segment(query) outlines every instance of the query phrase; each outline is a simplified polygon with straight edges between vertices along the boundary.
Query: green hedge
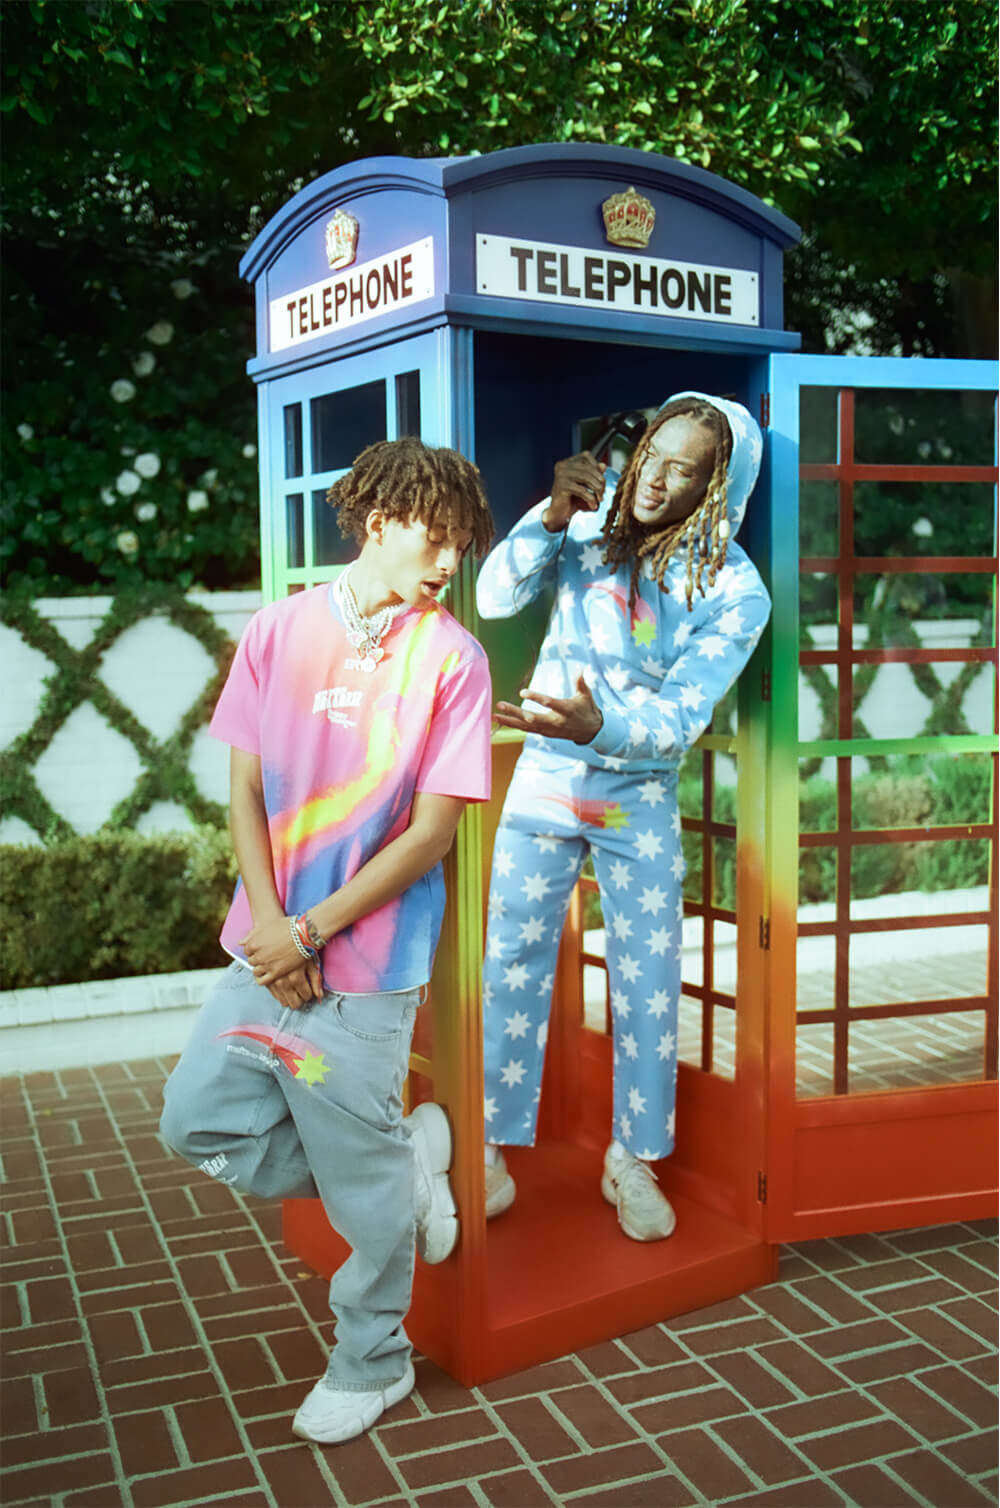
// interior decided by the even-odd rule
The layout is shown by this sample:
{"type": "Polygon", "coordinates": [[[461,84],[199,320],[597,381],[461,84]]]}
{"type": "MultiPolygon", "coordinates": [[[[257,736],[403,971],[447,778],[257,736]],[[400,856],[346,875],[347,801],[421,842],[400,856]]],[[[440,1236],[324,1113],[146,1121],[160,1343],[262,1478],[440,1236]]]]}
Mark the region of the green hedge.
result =
{"type": "Polygon", "coordinates": [[[225,962],[217,939],[235,884],[236,866],[228,834],[206,826],[190,832],[143,837],[124,830],[77,837],[45,847],[0,846],[0,934],[5,939],[0,962],[0,988],[11,989],[209,967],[225,962]]]}

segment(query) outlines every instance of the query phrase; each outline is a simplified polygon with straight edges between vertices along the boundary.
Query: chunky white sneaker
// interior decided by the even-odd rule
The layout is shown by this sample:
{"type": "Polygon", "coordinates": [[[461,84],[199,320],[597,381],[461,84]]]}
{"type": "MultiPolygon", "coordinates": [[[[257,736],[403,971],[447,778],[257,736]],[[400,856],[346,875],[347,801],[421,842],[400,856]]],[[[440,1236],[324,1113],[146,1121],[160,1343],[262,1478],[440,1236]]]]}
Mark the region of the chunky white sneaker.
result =
{"type": "Polygon", "coordinates": [[[486,1164],[485,1171],[486,1218],[490,1219],[504,1212],[514,1203],[516,1192],[516,1185],[506,1166],[502,1153],[497,1149],[495,1162],[486,1164]]]}
{"type": "Polygon", "coordinates": [[[417,1251],[425,1263],[434,1264],[444,1261],[456,1246],[459,1228],[456,1207],[448,1177],[452,1159],[452,1135],[447,1115],[439,1105],[428,1101],[419,1105],[406,1120],[415,1156],[415,1178],[414,1191],[417,1228],[416,1235],[417,1251]]]}
{"type": "Polygon", "coordinates": [[[371,1427],[384,1411],[407,1397],[414,1387],[415,1375],[412,1364],[408,1360],[406,1372],[400,1379],[379,1390],[363,1391],[347,1390],[331,1386],[323,1379],[316,1383],[294,1416],[292,1428],[294,1434],[317,1443],[334,1444],[356,1437],[371,1427]]]}
{"type": "Polygon", "coordinates": [[[647,1164],[623,1150],[617,1153],[611,1145],[605,1156],[601,1188],[602,1196],[617,1207],[619,1224],[627,1236],[638,1241],[653,1241],[668,1238],[676,1226],[676,1217],[669,1202],[659,1189],[655,1175],[647,1164]]]}

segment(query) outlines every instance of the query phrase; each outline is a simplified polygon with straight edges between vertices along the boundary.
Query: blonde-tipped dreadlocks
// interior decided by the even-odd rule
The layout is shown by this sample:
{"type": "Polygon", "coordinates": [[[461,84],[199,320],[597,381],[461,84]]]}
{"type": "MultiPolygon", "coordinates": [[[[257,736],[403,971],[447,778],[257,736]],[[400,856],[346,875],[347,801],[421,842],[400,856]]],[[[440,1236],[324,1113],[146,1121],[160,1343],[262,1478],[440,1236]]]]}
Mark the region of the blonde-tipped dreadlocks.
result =
{"type": "Polygon", "coordinates": [[[604,561],[614,566],[631,560],[630,604],[636,601],[640,568],[648,558],[654,578],[660,586],[673,556],[682,554],[686,561],[686,598],[688,610],[693,612],[693,598],[696,588],[704,596],[703,578],[707,566],[708,584],[713,584],[726,559],[730,528],[728,519],[726,473],[732,449],[732,435],[727,421],[721,410],[699,399],[681,398],[667,404],[657,414],[629,462],[619,482],[602,533],[606,542],[604,561]],[[641,524],[634,518],[633,505],[638,477],[653,435],[668,419],[685,416],[711,429],[715,438],[715,466],[702,500],[690,515],[656,530],[641,524]]]}
{"type": "Polygon", "coordinates": [[[402,522],[417,518],[429,528],[439,527],[448,532],[471,532],[476,556],[484,555],[493,537],[493,522],[478,469],[458,452],[445,448],[430,448],[415,436],[397,440],[376,442],[360,453],[350,471],[331,486],[326,499],[336,509],[341,533],[363,544],[366,537],[365,522],[373,509],[402,522]]]}

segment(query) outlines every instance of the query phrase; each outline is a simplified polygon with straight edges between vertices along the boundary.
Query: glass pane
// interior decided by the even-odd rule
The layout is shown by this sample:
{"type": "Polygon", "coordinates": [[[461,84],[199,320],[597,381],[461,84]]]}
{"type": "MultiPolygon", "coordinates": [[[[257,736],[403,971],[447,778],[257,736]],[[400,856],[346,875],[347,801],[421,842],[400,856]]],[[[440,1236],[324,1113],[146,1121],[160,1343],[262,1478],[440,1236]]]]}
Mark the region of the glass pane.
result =
{"type": "Polygon", "coordinates": [[[983,1075],[985,1014],[981,1010],[854,1022],[850,1025],[848,1043],[849,1093],[860,1093],[980,1080],[983,1075]]]}
{"type": "Polygon", "coordinates": [[[994,641],[992,614],[993,584],[989,574],[902,572],[883,575],[874,574],[855,577],[853,646],[859,648],[908,647],[934,649],[992,645],[994,641]]]}
{"type": "Polygon", "coordinates": [[[801,644],[803,648],[833,648],[836,643],[836,627],[838,623],[838,581],[835,575],[824,573],[807,573],[800,578],[800,624],[801,644]],[[807,634],[806,630],[813,630],[817,627],[831,629],[825,636],[812,632],[807,634]]]}
{"type": "MultiPolygon", "coordinates": [[[[986,994],[988,929],[984,924],[955,926],[932,926],[858,934],[851,939],[850,1008],[855,1009],[923,999],[958,999],[982,996],[986,994]]],[[[951,914],[951,895],[942,896],[942,914],[951,914]]]]}
{"type": "Polygon", "coordinates": [[[312,491],[313,552],[315,565],[345,565],[357,555],[359,549],[353,540],[345,540],[340,531],[335,510],[326,500],[327,488],[312,491]]]}
{"type": "MultiPolygon", "coordinates": [[[[839,670],[836,664],[810,665],[801,666],[799,677],[799,738],[802,742],[838,737],[838,698],[839,670]]],[[[836,628],[834,624],[828,628],[814,625],[807,636],[803,636],[803,647],[831,649],[836,647],[836,628]]]]}
{"type": "Polygon", "coordinates": [[[856,736],[896,738],[926,735],[990,734],[993,727],[994,671],[990,664],[946,662],[917,665],[891,664],[855,668],[856,736]]]}
{"type": "Polygon", "coordinates": [[[958,839],[936,841],[869,843],[853,847],[851,863],[851,919],[967,911],[985,908],[989,869],[989,841],[985,839],[958,839]],[[954,896],[956,892],[972,892],[970,900],[935,903],[939,891],[954,896]]]}
{"type": "Polygon", "coordinates": [[[834,556],[839,555],[839,484],[832,481],[818,481],[802,480],[800,484],[800,511],[799,516],[800,552],[803,557],[834,556]]]}
{"type": "Polygon", "coordinates": [[[321,396],[312,400],[310,406],[313,472],[348,469],[361,451],[371,444],[386,439],[386,406],[384,381],[378,381],[321,396]]]}
{"type": "Polygon", "coordinates": [[[858,556],[991,556],[993,547],[993,488],[987,483],[859,482],[854,487],[854,546],[858,556]]]}
{"type": "Polygon", "coordinates": [[[420,386],[420,371],[413,371],[397,375],[395,379],[396,413],[396,438],[407,436],[421,436],[420,386]]]}
{"type": "Polygon", "coordinates": [[[838,391],[832,388],[804,387],[800,389],[800,461],[805,464],[828,464],[836,462],[838,455],[838,391]]]}
{"type": "Polygon", "coordinates": [[[292,568],[304,567],[304,550],[303,494],[291,494],[286,497],[286,547],[287,567],[292,568]]]}
{"type": "Polygon", "coordinates": [[[301,476],[303,471],[302,424],[302,403],[295,403],[284,407],[285,476],[289,478],[301,476]]]}
{"type": "Polygon", "coordinates": [[[867,464],[950,465],[992,465],[994,461],[994,398],[990,392],[966,392],[860,389],[855,392],[855,458],[867,464]]]}
{"type": "Polygon", "coordinates": [[[820,1095],[831,1095],[834,1091],[833,1063],[834,1057],[833,1045],[834,1035],[832,1023],[814,1023],[799,1026],[796,1035],[796,1093],[799,1098],[820,1095]]]}
{"type": "MultiPolygon", "coordinates": [[[[818,845],[801,849],[799,863],[799,921],[818,921],[830,919],[834,916],[833,906],[836,896],[837,850],[831,845],[818,845]],[[802,910],[804,906],[828,908],[816,914],[803,915],[802,910]]],[[[831,829],[834,825],[836,808],[834,803],[829,810],[831,829]]]]}
{"type": "Polygon", "coordinates": [[[991,818],[992,783],[991,757],[987,755],[919,755],[915,754],[881,759],[877,773],[865,774],[860,758],[852,763],[852,823],[858,830],[866,830],[920,825],[937,826],[989,822],[991,818]]]}

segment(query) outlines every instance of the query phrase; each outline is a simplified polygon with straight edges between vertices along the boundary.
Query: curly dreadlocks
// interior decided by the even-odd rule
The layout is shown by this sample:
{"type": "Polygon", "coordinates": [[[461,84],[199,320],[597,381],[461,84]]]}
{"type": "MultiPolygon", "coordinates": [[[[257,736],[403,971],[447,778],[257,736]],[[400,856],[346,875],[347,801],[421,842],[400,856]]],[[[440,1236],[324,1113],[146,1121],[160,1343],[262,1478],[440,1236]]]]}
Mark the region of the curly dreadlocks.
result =
{"type": "Polygon", "coordinates": [[[357,457],[351,470],[333,484],[326,499],[336,510],[341,533],[363,544],[367,517],[376,508],[388,517],[405,523],[416,518],[429,528],[440,527],[446,532],[471,532],[475,554],[481,558],[493,538],[493,522],[478,469],[462,455],[448,448],[430,448],[415,436],[372,444],[357,457]]]}
{"type": "Polygon", "coordinates": [[[630,603],[634,604],[638,591],[638,580],[643,561],[649,559],[654,578],[661,587],[665,573],[675,553],[683,552],[686,560],[686,598],[688,610],[692,611],[695,588],[704,596],[703,579],[706,567],[710,586],[725,563],[730,528],[727,513],[727,469],[732,450],[732,436],[726,417],[713,405],[699,399],[679,398],[665,405],[656,416],[620,478],[602,533],[606,543],[604,562],[613,566],[631,560],[630,603]],[[635,518],[632,510],[638,478],[653,435],[668,419],[685,416],[711,429],[715,439],[715,466],[701,503],[685,518],[657,529],[641,525],[635,518]]]}

